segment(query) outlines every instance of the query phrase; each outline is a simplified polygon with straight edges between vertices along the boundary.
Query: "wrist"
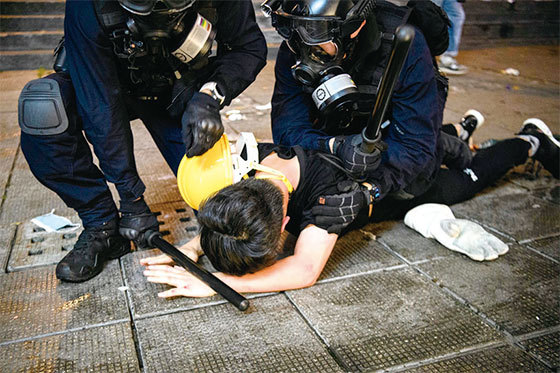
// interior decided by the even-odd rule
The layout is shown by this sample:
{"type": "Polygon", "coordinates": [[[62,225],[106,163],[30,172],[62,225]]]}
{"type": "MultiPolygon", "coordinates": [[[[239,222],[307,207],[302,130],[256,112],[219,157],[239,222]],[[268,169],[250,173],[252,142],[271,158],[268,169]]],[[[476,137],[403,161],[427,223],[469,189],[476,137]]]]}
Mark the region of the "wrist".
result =
{"type": "Polygon", "coordinates": [[[216,82],[207,82],[200,88],[199,92],[205,93],[206,94],[213,98],[218,102],[220,106],[224,103],[225,99],[225,97],[220,91],[216,82]]]}
{"type": "Polygon", "coordinates": [[[360,184],[365,188],[366,188],[367,192],[364,192],[366,197],[367,201],[369,207],[368,216],[371,217],[373,210],[373,204],[379,201],[380,197],[380,191],[379,189],[375,184],[367,182],[364,182],[360,184]]]}
{"type": "Polygon", "coordinates": [[[331,138],[330,137],[328,144],[329,149],[332,154],[337,155],[341,145],[345,137],[346,136],[336,136],[331,138]]]}
{"type": "Polygon", "coordinates": [[[328,140],[328,147],[331,153],[334,154],[334,146],[335,138],[333,137],[328,140]]]}

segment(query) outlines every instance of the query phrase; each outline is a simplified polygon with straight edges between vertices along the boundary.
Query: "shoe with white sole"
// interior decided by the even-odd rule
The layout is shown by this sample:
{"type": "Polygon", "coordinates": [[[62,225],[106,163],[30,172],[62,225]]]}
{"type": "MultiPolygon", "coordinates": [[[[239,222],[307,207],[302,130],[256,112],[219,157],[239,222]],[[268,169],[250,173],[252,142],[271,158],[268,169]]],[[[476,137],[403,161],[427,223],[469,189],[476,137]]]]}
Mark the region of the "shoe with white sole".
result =
{"type": "Polygon", "coordinates": [[[539,143],[538,147],[535,153],[532,157],[541,163],[545,169],[551,173],[556,179],[560,178],[560,142],[556,139],[547,125],[541,120],[537,118],[530,118],[525,121],[518,135],[523,136],[532,136],[538,139],[539,143]]]}

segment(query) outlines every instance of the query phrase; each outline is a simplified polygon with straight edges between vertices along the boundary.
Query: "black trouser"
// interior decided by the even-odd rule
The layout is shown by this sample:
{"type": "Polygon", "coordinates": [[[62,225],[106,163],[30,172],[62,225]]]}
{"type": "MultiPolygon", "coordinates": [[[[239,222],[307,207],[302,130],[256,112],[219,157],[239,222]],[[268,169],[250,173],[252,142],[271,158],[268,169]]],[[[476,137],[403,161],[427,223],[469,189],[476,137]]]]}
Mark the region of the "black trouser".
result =
{"type": "Polygon", "coordinates": [[[517,138],[513,138],[501,141],[491,147],[478,151],[467,168],[462,169],[452,168],[454,169],[441,168],[438,173],[433,184],[427,192],[420,196],[409,200],[400,200],[388,196],[374,206],[373,214],[370,220],[376,222],[403,218],[407,211],[416,206],[426,203],[437,203],[450,205],[470,199],[476,194],[502,177],[512,168],[526,162],[530,145],[527,141],[517,138]]]}
{"type": "MultiPolygon", "coordinates": [[[[41,183],[58,194],[68,206],[77,211],[85,227],[93,227],[118,217],[117,209],[106,182],[114,182],[122,200],[134,199],[142,195],[145,189],[144,185],[137,173],[133,150],[132,132],[128,123],[123,131],[124,136],[97,136],[93,130],[85,138],[82,120],[78,114],[74,90],[68,75],[56,73],[45,78],[57,80],[60,89],[69,123],[68,129],[62,133],[44,136],[21,133],[21,147],[32,172],[41,183]],[[128,150],[126,157],[112,157],[112,150],[123,146],[128,150]],[[88,142],[92,144],[99,159],[103,173],[94,163],[88,142]],[[129,175],[126,177],[116,177],[117,173],[129,175]]],[[[126,98],[126,108],[131,120],[137,118],[142,120],[171,169],[175,173],[184,154],[184,146],[181,134],[181,118],[171,118],[167,112],[156,103],[126,98]]]]}

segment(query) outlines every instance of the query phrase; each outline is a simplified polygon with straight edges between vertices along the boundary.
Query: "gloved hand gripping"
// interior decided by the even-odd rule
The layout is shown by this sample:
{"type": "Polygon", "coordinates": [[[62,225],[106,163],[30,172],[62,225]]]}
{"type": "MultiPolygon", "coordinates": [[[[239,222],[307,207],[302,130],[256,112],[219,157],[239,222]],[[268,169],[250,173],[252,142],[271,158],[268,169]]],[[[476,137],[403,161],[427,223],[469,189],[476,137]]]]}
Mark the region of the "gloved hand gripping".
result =
{"type": "Polygon", "coordinates": [[[211,148],[220,138],[223,134],[224,130],[219,111],[220,107],[219,103],[212,97],[204,93],[196,92],[190,100],[182,117],[182,123],[183,139],[185,146],[187,157],[191,157],[201,155],[211,148]]]}
{"type": "Polygon", "coordinates": [[[138,248],[150,248],[148,235],[154,232],[159,232],[159,224],[156,217],[151,211],[142,197],[138,200],[134,201],[121,201],[120,206],[121,218],[119,224],[119,233],[124,237],[134,242],[138,248]]]}

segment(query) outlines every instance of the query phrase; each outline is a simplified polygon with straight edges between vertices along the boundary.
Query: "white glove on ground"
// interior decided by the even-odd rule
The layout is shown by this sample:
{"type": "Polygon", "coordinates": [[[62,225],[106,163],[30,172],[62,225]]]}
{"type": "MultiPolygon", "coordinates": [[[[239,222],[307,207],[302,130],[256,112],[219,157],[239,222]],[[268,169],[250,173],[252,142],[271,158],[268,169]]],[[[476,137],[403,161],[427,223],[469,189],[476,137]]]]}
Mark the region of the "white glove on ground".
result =
{"type": "Polygon", "coordinates": [[[487,232],[479,225],[473,222],[462,219],[456,219],[448,206],[440,204],[424,204],[414,208],[407,213],[404,220],[405,224],[428,238],[434,238],[443,245],[450,249],[464,254],[477,261],[492,260],[497,259],[499,255],[505,254],[509,249],[507,245],[493,235],[487,232]]]}

